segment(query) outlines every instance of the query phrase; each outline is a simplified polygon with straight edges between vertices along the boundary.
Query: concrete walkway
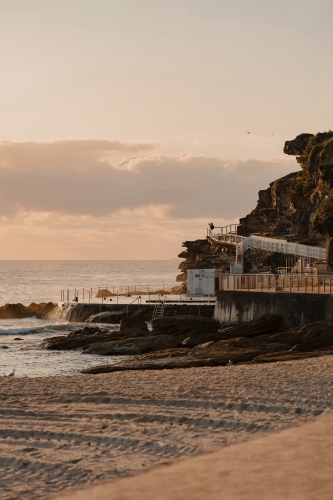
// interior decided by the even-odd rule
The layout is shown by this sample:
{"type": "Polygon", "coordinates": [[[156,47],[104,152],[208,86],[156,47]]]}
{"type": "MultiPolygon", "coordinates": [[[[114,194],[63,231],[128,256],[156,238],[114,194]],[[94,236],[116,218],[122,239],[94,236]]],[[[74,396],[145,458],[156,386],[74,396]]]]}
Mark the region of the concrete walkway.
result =
{"type": "Polygon", "coordinates": [[[327,412],[313,422],[233,446],[226,447],[214,453],[178,462],[168,466],[160,467],[142,475],[118,480],[55,497],[59,500],[198,500],[315,500],[333,500],[333,412],[327,412]]]}

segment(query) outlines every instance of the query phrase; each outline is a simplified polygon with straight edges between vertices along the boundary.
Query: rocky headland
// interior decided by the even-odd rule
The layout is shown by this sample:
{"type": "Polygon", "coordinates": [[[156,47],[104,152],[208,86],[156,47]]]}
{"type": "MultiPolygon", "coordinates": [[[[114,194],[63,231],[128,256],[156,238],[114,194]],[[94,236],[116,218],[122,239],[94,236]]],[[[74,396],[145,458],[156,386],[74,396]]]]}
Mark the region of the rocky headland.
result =
{"type": "Polygon", "coordinates": [[[44,302],[37,304],[33,302],[28,307],[20,303],[8,304],[8,303],[3,306],[0,306],[0,319],[19,319],[31,317],[35,317],[39,319],[44,319],[50,317],[50,315],[58,309],[58,304],[50,302],[46,303],[44,302]]]}
{"type": "MultiPolygon", "coordinates": [[[[284,237],[289,241],[316,246],[323,246],[327,245],[328,267],[333,267],[333,219],[331,215],[333,211],[333,131],[315,134],[305,133],[298,135],[295,139],[285,142],[284,153],[295,156],[301,170],[293,172],[272,182],[266,190],[259,191],[257,205],[251,213],[240,219],[240,224],[237,231],[239,235],[246,236],[254,233],[272,237],[284,237]]],[[[235,248],[228,245],[216,242],[207,238],[202,240],[187,241],[182,244],[186,248],[178,257],[185,259],[179,266],[182,272],[177,279],[186,283],[186,269],[201,269],[216,268],[227,272],[234,263],[235,248]]],[[[281,255],[274,255],[268,252],[260,252],[249,249],[245,257],[246,272],[255,272],[271,265],[277,266],[281,265],[281,255]]]]}

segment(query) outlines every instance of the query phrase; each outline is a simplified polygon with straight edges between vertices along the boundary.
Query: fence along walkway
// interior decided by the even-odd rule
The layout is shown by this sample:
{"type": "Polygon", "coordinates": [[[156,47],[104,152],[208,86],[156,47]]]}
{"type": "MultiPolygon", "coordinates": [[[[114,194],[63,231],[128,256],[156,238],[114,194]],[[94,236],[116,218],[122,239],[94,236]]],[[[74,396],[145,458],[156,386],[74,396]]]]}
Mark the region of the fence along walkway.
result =
{"type": "Polygon", "coordinates": [[[324,276],[296,274],[290,275],[281,275],[277,276],[265,274],[267,275],[248,275],[230,275],[222,276],[222,285],[221,290],[249,291],[266,292],[278,292],[301,293],[309,293],[332,294],[333,290],[333,278],[324,276]]]}
{"type": "Polygon", "coordinates": [[[237,234],[238,223],[222,227],[217,227],[213,229],[208,229],[207,236],[213,240],[236,246],[236,255],[235,264],[243,264],[243,257],[245,252],[249,247],[265,251],[276,252],[293,255],[299,257],[304,257],[322,260],[326,260],[326,252],[325,248],[292,243],[282,239],[251,235],[246,238],[237,234]]]}

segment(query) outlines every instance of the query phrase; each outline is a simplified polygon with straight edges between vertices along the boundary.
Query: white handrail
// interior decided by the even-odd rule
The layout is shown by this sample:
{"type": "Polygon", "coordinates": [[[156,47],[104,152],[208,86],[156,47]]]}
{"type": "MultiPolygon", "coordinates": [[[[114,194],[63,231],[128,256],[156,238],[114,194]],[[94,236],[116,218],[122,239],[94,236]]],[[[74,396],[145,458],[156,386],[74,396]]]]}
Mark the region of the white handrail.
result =
{"type": "Polygon", "coordinates": [[[261,236],[251,235],[247,237],[241,236],[237,234],[237,229],[239,225],[235,224],[231,224],[226,226],[213,228],[214,230],[208,228],[207,236],[216,241],[220,242],[224,242],[231,245],[237,246],[237,244],[241,244],[242,250],[242,261],[245,252],[249,247],[265,251],[276,252],[293,255],[300,257],[314,258],[320,260],[326,260],[326,250],[322,247],[317,247],[288,242],[287,240],[261,236]],[[215,230],[220,229],[220,232],[215,230]]]}

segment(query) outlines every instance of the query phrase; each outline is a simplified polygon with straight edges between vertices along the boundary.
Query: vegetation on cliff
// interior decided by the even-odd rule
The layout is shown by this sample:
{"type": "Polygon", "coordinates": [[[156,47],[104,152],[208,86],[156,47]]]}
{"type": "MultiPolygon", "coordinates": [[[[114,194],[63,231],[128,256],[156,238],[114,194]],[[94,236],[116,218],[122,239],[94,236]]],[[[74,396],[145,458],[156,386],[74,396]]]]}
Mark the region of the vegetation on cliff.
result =
{"type": "MultiPolygon", "coordinates": [[[[238,234],[245,236],[255,233],[273,237],[282,236],[291,241],[316,246],[327,246],[327,266],[333,269],[333,131],[314,134],[304,133],[299,135],[293,140],[285,142],[284,153],[295,156],[301,170],[289,174],[272,182],[268,189],[259,191],[259,197],[256,208],[249,214],[241,219],[238,228],[238,234]]],[[[226,270],[233,262],[234,254],[231,249],[221,247],[217,249],[216,244],[208,240],[198,240],[194,242],[184,242],[187,250],[178,256],[187,259],[180,264],[180,269],[216,267],[226,270]],[[205,247],[205,252],[198,251],[198,246],[205,247]]],[[[254,255],[249,252],[247,270],[263,267],[272,261],[273,257],[254,255]]]]}

